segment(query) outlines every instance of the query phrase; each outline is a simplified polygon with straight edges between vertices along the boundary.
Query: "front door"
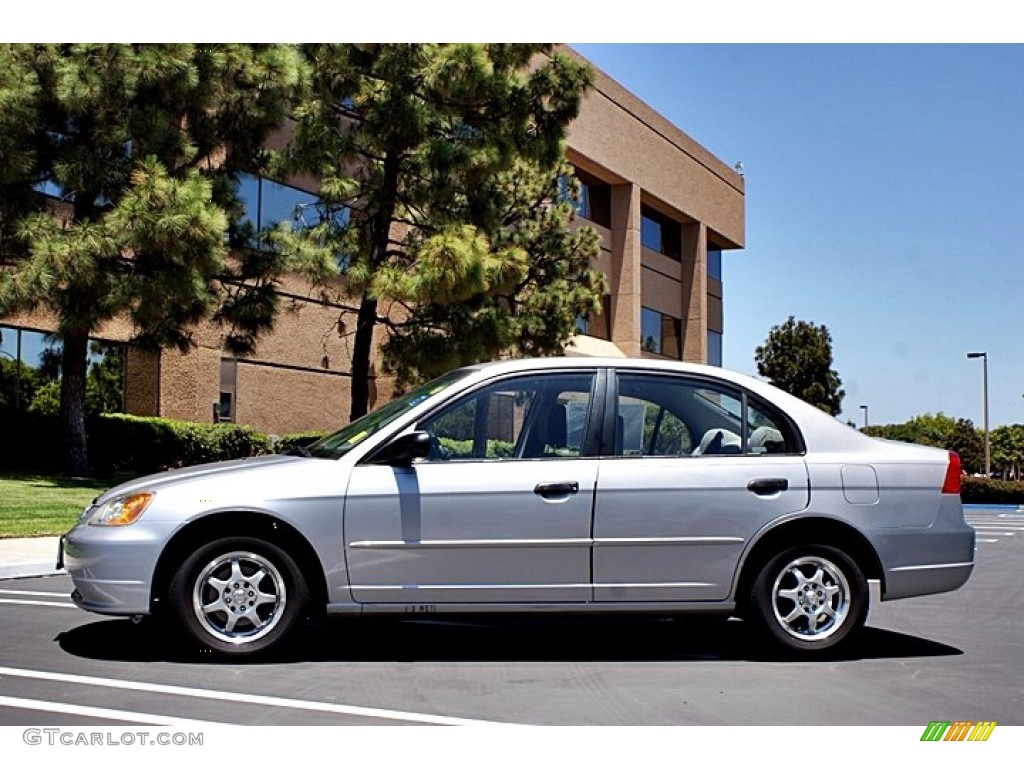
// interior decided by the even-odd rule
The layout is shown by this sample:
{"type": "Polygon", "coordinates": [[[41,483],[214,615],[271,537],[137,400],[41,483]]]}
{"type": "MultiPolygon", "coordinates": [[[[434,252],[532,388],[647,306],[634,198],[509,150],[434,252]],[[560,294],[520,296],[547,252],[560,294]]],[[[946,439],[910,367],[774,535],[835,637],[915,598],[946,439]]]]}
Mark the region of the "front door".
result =
{"type": "Polygon", "coordinates": [[[345,505],[345,542],[353,596],[357,602],[410,604],[584,602],[591,599],[590,531],[599,460],[583,455],[596,382],[593,371],[512,376],[464,395],[453,404],[426,417],[415,429],[431,432],[435,440],[431,456],[407,468],[366,465],[354,469],[345,505]]]}

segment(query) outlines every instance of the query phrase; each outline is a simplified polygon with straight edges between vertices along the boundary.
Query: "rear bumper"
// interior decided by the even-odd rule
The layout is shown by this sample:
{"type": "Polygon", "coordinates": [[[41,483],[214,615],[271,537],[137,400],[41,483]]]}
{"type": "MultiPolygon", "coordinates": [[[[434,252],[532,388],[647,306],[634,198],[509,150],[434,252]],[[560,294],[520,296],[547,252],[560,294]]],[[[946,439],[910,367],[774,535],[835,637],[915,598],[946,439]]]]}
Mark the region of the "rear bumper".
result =
{"type": "Polygon", "coordinates": [[[957,589],[967,582],[974,568],[975,532],[964,520],[959,498],[955,496],[943,497],[939,513],[930,527],[919,529],[889,529],[874,532],[875,545],[883,566],[882,600],[887,600],[946,592],[957,589]]]}
{"type": "Polygon", "coordinates": [[[882,598],[886,600],[940,593],[956,590],[968,581],[973,569],[973,561],[964,563],[945,563],[903,567],[886,570],[882,598]]]}

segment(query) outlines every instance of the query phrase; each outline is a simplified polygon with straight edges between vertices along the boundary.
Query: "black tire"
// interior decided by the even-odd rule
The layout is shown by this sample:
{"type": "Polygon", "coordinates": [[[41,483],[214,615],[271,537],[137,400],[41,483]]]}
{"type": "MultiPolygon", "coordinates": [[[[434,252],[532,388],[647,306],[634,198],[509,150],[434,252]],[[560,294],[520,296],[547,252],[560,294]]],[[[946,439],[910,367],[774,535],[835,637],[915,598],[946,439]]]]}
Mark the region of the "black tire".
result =
{"type": "Polygon", "coordinates": [[[867,618],[869,598],[867,582],[861,570],[849,556],[834,547],[816,545],[795,546],[780,553],[765,564],[754,581],[750,597],[751,614],[771,640],[782,650],[804,654],[812,654],[837,647],[859,631],[867,618]]]}
{"type": "Polygon", "coordinates": [[[305,614],[309,603],[309,592],[301,571],[288,553],[275,545],[259,539],[244,537],[233,537],[217,540],[200,548],[184,561],[170,583],[168,597],[173,612],[189,636],[203,647],[233,656],[242,656],[266,652],[282,644],[305,614]]]}

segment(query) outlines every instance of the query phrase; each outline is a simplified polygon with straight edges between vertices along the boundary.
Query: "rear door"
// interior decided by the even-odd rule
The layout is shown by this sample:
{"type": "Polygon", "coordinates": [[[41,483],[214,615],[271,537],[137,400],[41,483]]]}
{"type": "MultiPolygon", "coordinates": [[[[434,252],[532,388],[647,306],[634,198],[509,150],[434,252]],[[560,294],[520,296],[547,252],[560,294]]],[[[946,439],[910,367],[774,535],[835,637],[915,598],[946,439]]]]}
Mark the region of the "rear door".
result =
{"type": "Polygon", "coordinates": [[[740,390],[690,376],[620,372],[613,380],[614,455],[601,461],[595,507],[593,565],[595,602],[726,600],[737,564],[746,542],[771,519],[806,508],[809,500],[808,479],[798,434],[782,414],[740,390]]]}

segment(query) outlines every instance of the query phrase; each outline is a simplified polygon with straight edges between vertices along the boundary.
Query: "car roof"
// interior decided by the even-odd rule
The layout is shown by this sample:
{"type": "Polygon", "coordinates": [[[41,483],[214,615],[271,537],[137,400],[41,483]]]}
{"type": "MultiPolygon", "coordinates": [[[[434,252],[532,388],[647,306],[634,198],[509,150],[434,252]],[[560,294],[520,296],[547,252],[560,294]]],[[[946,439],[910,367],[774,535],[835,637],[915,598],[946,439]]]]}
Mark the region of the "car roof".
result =
{"type": "MultiPolygon", "coordinates": [[[[611,368],[696,375],[730,382],[750,389],[774,401],[778,394],[787,395],[766,382],[718,366],[678,361],[647,358],[556,356],[539,358],[520,358],[475,364],[466,368],[491,375],[498,373],[554,369],[593,368],[611,368]]],[[[803,401],[795,401],[805,405],[803,401]]]]}

